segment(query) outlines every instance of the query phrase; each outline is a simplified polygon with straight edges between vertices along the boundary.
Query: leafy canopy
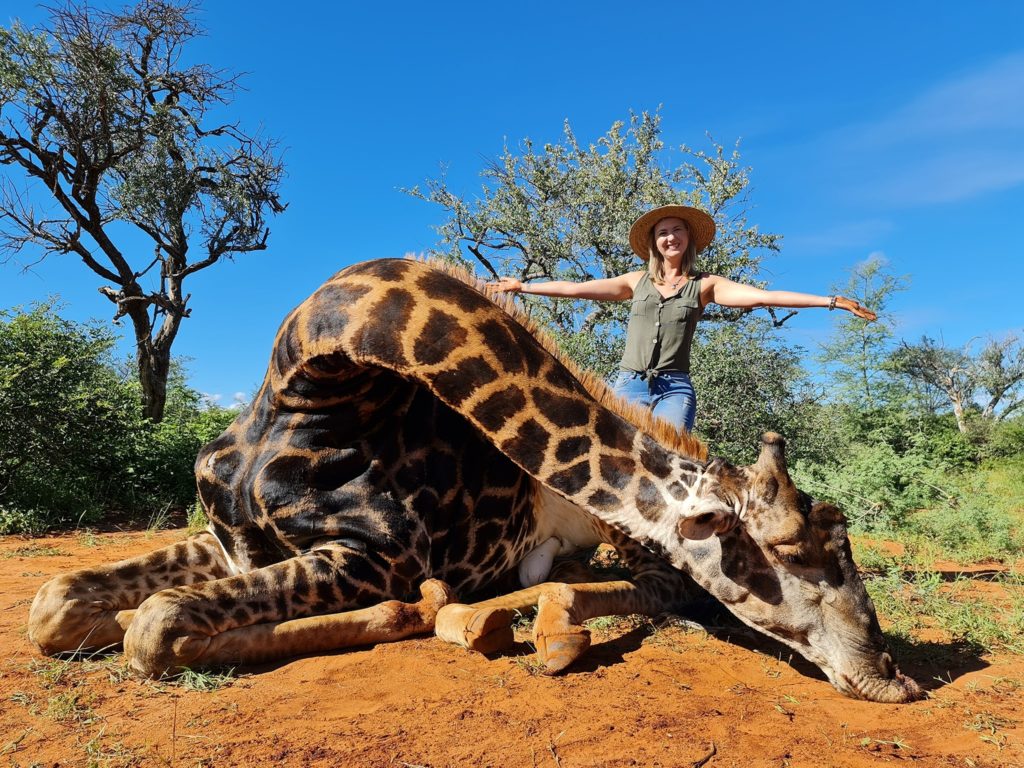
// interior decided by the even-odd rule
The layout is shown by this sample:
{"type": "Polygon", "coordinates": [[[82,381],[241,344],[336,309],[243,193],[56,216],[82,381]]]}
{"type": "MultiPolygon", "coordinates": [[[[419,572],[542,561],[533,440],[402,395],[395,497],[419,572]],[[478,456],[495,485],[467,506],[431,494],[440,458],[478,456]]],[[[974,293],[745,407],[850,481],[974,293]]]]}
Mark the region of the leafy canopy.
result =
{"type": "Polygon", "coordinates": [[[215,118],[218,109],[232,100],[237,78],[202,64],[184,64],[186,45],[200,34],[194,4],[144,0],[116,13],[70,2],[51,8],[47,26],[32,30],[16,22],[0,31],[0,163],[18,172],[29,184],[21,190],[9,175],[0,185],[0,252],[10,258],[26,249],[44,256],[73,254],[106,283],[98,289],[116,305],[114,319],[128,316],[135,336],[142,399],[146,416],[159,421],[163,412],[171,348],[181,321],[190,313],[184,280],[228,256],[265,249],[268,236],[267,215],[285,210],[277,192],[284,172],[273,143],[215,118]]]}
{"type": "MultiPolygon", "coordinates": [[[[431,254],[484,270],[488,276],[510,275],[523,280],[586,280],[616,276],[646,267],[629,248],[627,237],[631,223],[647,209],[678,202],[704,208],[714,217],[718,230],[714,243],[702,254],[698,268],[740,280],[756,280],[763,252],[779,250],[780,236],[762,233],[747,221],[749,169],[741,165],[738,147],[731,152],[714,143],[710,152],[681,147],[682,162],[667,166],[658,113],[630,114],[629,123],[617,122],[593,144],[582,145],[566,120],[562,141],[537,148],[529,138],[522,141],[517,154],[508,147],[481,171],[483,182],[479,197],[469,200],[450,189],[444,177],[428,181],[425,189],[411,188],[408,193],[443,207],[448,220],[437,228],[441,241],[431,254]]],[[[606,375],[616,367],[621,356],[627,307],[624,303],[541,299],[523,296],[535,320],[553,332],[566,351],[584,366],[606,375]]],[[[713,319],[739,316],[736,312],[721,311],[707,315],[713,319]]]]}

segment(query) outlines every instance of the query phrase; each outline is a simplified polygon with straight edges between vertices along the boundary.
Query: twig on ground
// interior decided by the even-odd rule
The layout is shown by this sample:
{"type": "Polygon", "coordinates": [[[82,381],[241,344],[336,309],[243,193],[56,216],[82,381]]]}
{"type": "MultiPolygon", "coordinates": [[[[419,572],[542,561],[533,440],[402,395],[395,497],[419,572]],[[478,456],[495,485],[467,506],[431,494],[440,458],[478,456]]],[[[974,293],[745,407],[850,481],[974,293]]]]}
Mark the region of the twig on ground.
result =
{"type": "Polygon", "coordinates": [[[705,756],[697,760],[692,763],[692,768],[701,768],[711,760],[717,753],[717,749],[715,744],[712,740],[710,750],[705,756]]]}

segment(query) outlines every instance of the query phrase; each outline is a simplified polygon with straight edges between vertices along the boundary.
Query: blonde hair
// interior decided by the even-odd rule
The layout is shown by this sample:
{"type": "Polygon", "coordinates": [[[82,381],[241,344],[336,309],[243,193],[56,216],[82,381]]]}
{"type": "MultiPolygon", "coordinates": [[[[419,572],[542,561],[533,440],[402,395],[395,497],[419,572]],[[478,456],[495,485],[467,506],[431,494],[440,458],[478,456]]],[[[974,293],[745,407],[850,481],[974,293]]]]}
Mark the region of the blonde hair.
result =
{"type": "MultiPolygon", "coordinates": [[[[648,272],[653,282],[660,285],[664,283],[664,258],[656,246],[654,232],[659,220],[650,229],[648,233],[648,272]]],[[[691,275],[694,270],[697,255],[695,245],[691,237],[689,223],[682,219],[688,234],[688,243],[684,253],[681,265],[681,273],[691,275]]]]}

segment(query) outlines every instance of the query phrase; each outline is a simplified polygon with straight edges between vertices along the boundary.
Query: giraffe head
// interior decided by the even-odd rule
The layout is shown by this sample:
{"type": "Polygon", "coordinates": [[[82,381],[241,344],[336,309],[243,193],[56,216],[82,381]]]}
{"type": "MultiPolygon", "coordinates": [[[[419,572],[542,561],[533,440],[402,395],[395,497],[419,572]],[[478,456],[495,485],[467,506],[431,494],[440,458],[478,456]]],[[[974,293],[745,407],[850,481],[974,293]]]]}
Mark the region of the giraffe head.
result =
{"type": "Polygon", "coordinates": [[[789,646],[817,665],[840,692],[855,698],[894,703],[915,700],[923,695],[915,682],[901,674],[893,662],[878,623],[875,609],[854,566],[843,513],[833,505],[816,501],[798,489],[788,475],[782,436],[767,432],[758,461],[747,467],[736,467],[721,459],[710,460],[698,479],[692,499],[677,522],[684,562],[679,564],[745,623],[789,646]]]}

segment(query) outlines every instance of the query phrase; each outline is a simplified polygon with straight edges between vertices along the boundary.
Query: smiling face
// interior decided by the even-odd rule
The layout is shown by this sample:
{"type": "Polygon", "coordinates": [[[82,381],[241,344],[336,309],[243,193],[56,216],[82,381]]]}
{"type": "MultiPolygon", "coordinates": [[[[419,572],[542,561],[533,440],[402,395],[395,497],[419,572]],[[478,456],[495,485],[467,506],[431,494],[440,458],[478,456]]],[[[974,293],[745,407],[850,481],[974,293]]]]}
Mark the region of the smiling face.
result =
{"type": "Polygon", "coordinates": [[[653,242],[658,252],[666,259],[678,259],[683,257],[689,242],[689,232],[686,222],[682,219],[674,217],[668,217],[658,221],[652,229],[653,242]]]}

